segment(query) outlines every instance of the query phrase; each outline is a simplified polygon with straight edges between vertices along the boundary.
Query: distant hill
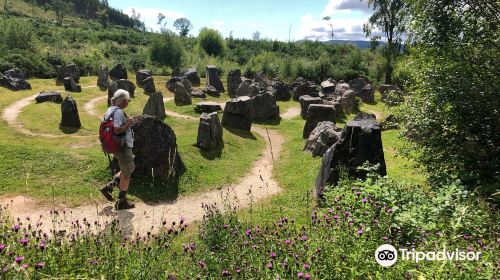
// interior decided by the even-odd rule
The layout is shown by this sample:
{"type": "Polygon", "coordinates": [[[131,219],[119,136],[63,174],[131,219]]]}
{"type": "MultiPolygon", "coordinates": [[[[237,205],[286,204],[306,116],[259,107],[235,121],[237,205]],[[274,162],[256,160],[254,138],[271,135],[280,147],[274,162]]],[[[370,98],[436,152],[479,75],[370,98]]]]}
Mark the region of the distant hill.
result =
{"type": "MultiPolygon", "coordinates": [[[[371,45],[371,41],[355,40],[333,40],[333,44],[340,45],[345,45],[349,44],[354,45],[362,49],[369,49],[371,45]]],[[[329,41],[324,41],[321,43],[328,44],[332,44],[332,40],[327,40],[329,41]]],[[[379,45],[385,45],[385,42],[379,41],[378,40],[379,45]]],[[[306,40],[298,40],[300,41],[295,41],[298,42],[302,42],[306,40]]]]}

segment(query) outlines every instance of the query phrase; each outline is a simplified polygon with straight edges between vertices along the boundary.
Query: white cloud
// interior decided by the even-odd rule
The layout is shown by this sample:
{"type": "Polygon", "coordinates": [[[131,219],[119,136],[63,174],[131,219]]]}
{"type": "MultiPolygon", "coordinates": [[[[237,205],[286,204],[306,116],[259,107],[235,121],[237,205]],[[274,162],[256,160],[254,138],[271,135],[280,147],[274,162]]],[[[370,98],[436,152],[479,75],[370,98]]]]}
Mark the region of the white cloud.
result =
{"type": "Polygon", "coordinates": [[[348,14],[354,11],[361,11],[368,14],[371,14],[373,10],[368,6],[368,0],[330,0],[323,10],[322,17],[327,16],[334,16],[335,14],[346,13],[348,14]]]}
{"type": "Polygon", "coordinates": [[[175,20],[179,18],[186,17],[186,15],[180,12],[169,10],[154,8],[127,7],[123,12],[130,16],[133,14],[133,11],[140,14],[140,20],[143,21],[148,29],[150,28],[154,30],[154,31],[158,31],[160,27],[157,24],[158,20],[158,16],[161,12],[165,17],[165,21],[167,21],[167,26],[171,26],[175,20]]]}

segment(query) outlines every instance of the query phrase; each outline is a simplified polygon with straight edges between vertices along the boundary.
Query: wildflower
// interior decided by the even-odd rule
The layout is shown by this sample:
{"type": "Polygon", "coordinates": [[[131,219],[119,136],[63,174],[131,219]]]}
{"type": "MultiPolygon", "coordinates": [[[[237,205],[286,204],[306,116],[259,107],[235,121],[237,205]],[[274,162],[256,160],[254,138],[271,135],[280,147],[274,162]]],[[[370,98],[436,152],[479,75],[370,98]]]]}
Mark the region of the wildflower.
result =
{"type": "Polygon", "coordinates": [[[43,251],[45,250],[46,246],[45,241],[43,241],[39,244],[39,248],[43,251]]]}
{"type": "Polygon", "coordinates": [[[306,262],[303,266],[303,267],[305,270],[309,270],[310,269],[310,265],[307,263],[306,262]]]}
{"type": "Polygon", "coordinates": [[[272,252],[270,255],[271,258],[274,259],[275,259],[277,255],[275,254],[277,253],[272,252]]]}
{"type": "Polygon", "coordinates": [[[316,248],[316,253],[319,253],[317,254],[321,253],[321,248],[319,247],[316,248]]]}
{"type": "Polygon", "coordinates": [[[288,245],[291,244],[291,240],[287,239],[283,242],[288,245]]]}
{"type": "Polygon", "coordinates": [[[385,241],[389,240],[388,239],[387,235],[386,237],[385,235],[382,239],[385,241]]]}
{"type": "Polygon", "coordinates": [[[1,243],[0,244],[0,252],[1,252],[5,249],[6,245],[1,243]]]}
{"type": "Polygon", "coordinates": [[[202,270],[203,269],[206,267],[206,263],[202,260],[201,259],[198,263],[198,264],[202,270]]]}
{"type": "Polygon", "coordinates": [[[23,269],[27,269],[28,268],[28,264],[24,264],[21,266],[23,269]]]}
{"type": "Polygon", "coordinates": [[[24,238],[19,241],[23,246],[26,246],[28,244],[29,240],[30,239],[24,238]]]}
{"type": "Polygon", "coordinates": [[[304,276],[304,279],[309,280],[311,277],[307,272],[304,276]]]}
{"type": "Polygon", "coordinates": [[[240,273],[241,271],[240,267],[236,267],[235,271],[236,273],[240,273]]]}
{"type": "Polygon", "coordinates": [[[362,201],[362,203],[367,203],[368,199],[367,201],[367,198],[363,198],[362,201]]]}
{"type": "Polygon", "coordinates": [[[387,210],[388,213],[392,213],[395,211],[391,208],[390,208],[388,209],[387,210]]]}
{"type": "Polygon", "coordinates": [[[13,226],[12,229],[14,232],[18,232],[20,228],[20,226],[16,224],[16,225],[13,226]]]}
{"type": "Polygon", "coordinates": [[[98,264],[97,260],[91,260],[89,263],[93,265],[97,265],[98,264]]]}
{"type": "Polygon", "coordinates": [[[245,235],[250,236],[251,234],[251,230],[249,229],[247,229],[245,233],[245,235]]]}
{"type": "Polygon", "coordinates": [[[307,241],[308,239],[309,238],[305,235],[304,234],[301,238],[302,241],[307,241]]]}
{"type": "Polygon", "coordinates": [[[271,270],[273,269],[273,265],[272,262],[270,262],[266,265],[266,269],[267,267],[270,271],[271,270]]]}
{"type": "Polygon", "coordinates": [[[228,224],[224,224],[223,227],[225,229],[229,228],[228,227],[228,224]]]}
{"type": "Polygon", "coordinates": [[[224,270],[221,272],[221,276],[226,277],[230,276],[231,274],[228,270],[224,270]]]}
{"type": "Polygon", "coordinates": [[[304,277],[304,273],[302,272],[298,272],[297,275],[298,278],[301,279],[304,277]]]}
{"type": "Polygon", "coordinates": [[[355,194],[359,197],[361,194],[361,192],[357,191],[355,194]]]}
{"type": "Polygon", "coordinates": [[[358,235],[361,236],[363,232],[362,228],[361,230],[360,228],[357,232],[358,235]]]}
{"type": "Polygon", "coordinates": [[[336,220],[340,219],[339,218],[339,216],[337,215],[335,215],[332,217],[336,220]]]}
{"type": "Polygon", "coordinates": [[[23,256],[16,256],[15,261],[15,262],[19,264],[26,258],[23,256]]]}

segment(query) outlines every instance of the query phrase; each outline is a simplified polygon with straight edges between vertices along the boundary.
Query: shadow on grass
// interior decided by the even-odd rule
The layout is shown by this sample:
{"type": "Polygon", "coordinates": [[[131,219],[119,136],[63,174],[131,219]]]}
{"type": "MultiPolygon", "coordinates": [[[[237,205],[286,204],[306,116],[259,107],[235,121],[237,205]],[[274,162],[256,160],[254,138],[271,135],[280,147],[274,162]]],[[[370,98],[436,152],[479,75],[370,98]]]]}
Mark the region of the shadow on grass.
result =
{"type": "MultiPolygon", "coordinates": [[[[217,159],[221,157],[222,151],[224,147],[224,145],[220,146],[222,147],[216,147],[218,148],[207,151],[200,149],[200,153],[205,159],[212,160],[217,159]]],[[[195,144],[193,144],[194,147],[199,147],[195,144]]]]}
{"type": "Polygon", "coordinates": [[[255,124],[271,126],[276,126],[280,125],[281,121],[281,117],[274,119],[263,121],[254,121],[253,123],[255,124]]]}
{"type": "Polygon", "coordinates": [[[248,131],[234,128],[228,127],[224,127],[227,131],[242,138],[254,140],[258,140],[257,139],[251,131],[248,131]]]}
{"type": "Polygon", "coordinates": [[[132,178],[128,193],[137,197],[141,199],[145,204],[150,205],[154,205],[158,203],[167,204],[174,204],[178,196],[179,190],[179,181],[178,179],[172,182],[153,182],[153,180],[144,178],[138,178],[133,180],[132,178]]]}
{"type": "Polygon", "coordinates": [[[60,129],[63,133],[68,134],[72,134],[77,133],[80,128],[70,127],[64,126],[60,126],[60,129]]]}

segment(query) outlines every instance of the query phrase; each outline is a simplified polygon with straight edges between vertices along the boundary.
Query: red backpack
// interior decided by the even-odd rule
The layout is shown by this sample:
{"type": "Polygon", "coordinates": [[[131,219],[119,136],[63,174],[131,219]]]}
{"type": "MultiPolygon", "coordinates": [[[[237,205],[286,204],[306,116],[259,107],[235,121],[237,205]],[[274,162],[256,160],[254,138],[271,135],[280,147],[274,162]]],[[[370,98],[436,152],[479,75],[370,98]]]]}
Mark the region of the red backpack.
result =
{"type": "Polygon", "coordinates": [[[114,114],[118,109],[117,107],[114,111],[112,111],[108,118],[103,120],[100,125],[99,132],[99,138],[101,143],[102,149],[106,153],[114,153],[120,151],[122,148],[122,137],[115,135],[114,130],[114,124],[113,120],[114,114]]]}

